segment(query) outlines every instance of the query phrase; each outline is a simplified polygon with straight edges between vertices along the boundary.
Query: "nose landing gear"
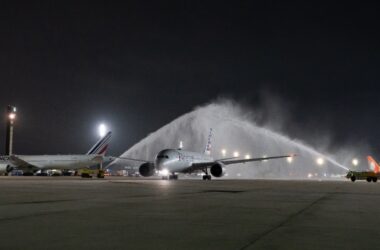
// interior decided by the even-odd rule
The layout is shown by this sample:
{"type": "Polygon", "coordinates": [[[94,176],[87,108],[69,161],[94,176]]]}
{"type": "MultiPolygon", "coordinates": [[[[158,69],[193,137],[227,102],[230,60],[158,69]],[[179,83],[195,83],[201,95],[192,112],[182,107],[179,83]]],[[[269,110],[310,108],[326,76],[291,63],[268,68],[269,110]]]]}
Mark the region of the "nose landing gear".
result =
{"type": "Polygon", "coordinates": [[[104,178],[105,177],[105,173],[104,170],[100,170],[102,169],[98,170],[97,177],[98,178],[104,178]]]}
{"type": "Polygon", "coordinates": [[[162,176],[162,180],[178,180],[178,175],[177,175],[173,173],[170,175],[162,176]]]}
{"type": "Polygon", "coordinates": [[[169,175],[169,180],[177,180],[178,179],[178,175],[177,175],[173,173],[172,175],[169,175]]]}

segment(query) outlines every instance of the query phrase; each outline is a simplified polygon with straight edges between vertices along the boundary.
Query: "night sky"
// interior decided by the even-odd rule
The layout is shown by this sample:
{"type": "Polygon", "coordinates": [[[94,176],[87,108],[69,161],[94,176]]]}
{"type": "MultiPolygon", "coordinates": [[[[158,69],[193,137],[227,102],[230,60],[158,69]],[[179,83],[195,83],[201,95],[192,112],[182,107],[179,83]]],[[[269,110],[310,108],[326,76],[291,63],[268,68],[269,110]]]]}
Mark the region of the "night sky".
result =
{"type": "MultiPolygon", "coordinates": [[[[120,154],[150,133],[197,106],[207,103],[221,97],[230,98],[254,110],[268,110],[263,117],[270,120],[278,114],[267,109],[272,100],[285,111],[286,118],[282,130],[292,138],[302,139],[313,146],[315,137],[329,135],[332,148],[369,143],[372,148],[371,154],[380,155],[380,116],[379,103],[380,77],[379,4],[361,2],[340,4],[304,1],[289,3],[282,1],[193,1],[135,1],[92,3],[57,3],[53,1],[22,4],[15,1],[0,4],[0,87],[0,106],[4,111],[3,125],[5,129],[5,108],[9,103],[18,106],[14,153],[22,154],[85,153],[97,139],[96,128],[101,121],[107,123],[115,134],[109,152],[114,155],[120,154]]],[[[4,153],[4,143],[0,143],[0,150],[4,153]]],[[[5,130],[0,139],[5,139],[5,130]]]]}

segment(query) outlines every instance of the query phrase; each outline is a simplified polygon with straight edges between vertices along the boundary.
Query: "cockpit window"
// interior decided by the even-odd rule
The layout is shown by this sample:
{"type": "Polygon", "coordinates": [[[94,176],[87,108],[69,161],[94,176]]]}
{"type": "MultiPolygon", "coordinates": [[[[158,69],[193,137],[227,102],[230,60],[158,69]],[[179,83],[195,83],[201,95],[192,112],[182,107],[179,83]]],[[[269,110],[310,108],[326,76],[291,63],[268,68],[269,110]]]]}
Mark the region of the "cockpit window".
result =
{"type": "Polygon", "coordinates": [[[169,158],[168,155],[158,155],[157,158],[160,159],[164,158],[168,159],[169,158]]]}

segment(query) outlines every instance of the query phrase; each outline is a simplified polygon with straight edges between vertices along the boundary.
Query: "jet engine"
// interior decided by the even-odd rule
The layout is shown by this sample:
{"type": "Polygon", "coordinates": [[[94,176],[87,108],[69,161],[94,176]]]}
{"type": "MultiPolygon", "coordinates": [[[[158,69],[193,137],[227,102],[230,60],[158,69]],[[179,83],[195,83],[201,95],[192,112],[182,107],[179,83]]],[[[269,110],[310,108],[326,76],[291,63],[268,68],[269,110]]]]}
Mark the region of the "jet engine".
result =
{"type": "Polygon", "coordinates": [[[11,172],[13,169],[14,168],[10,165],[6,164],[0,164],[0,174],[3,174],[11,172]]]}
{"type": "Polygon", "coordinates": [[[222,177],[225,173],[225,171],[224,164],[219,162],[211,166],[210,171],[211,174],[215,177],[222,177]]]}
{"type": "Polygon", "coordinates": [[[139,168],[139,172],[141,176],[146,177],[152,176],[154,174],[155,170],[154,164],[152,163],[147,163],[149,162],[142,164],[139,168]]]}

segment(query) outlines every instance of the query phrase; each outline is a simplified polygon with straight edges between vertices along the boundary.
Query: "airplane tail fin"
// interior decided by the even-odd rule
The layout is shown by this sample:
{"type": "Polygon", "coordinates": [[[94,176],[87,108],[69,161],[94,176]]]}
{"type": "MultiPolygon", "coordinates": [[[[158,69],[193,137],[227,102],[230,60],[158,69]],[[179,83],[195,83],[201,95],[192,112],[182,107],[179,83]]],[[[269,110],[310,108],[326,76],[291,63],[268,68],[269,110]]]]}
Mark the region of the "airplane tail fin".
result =
{"type": "Polygon", "coordinates": [[[108,148],[112,133],[110,130],[107,134],[98,141],[95,144],[87,153],[87,155],[96,154],[101,155],[105,155],[108,148]]]}
{"type": "Polygon", "coordinates": [[[372,170],[376,173],[380,172],[380,167],[378,163],[370,156],[367,156],[368,162],[371,170],[372,170]]]}
{"type": "Polygon", "coordinates": [[[211,146],[212,132],[212,128],[210,128],[210,130],[207,143],[204,151],[204,154],[210,155],[211,153],[211,146]]]}

